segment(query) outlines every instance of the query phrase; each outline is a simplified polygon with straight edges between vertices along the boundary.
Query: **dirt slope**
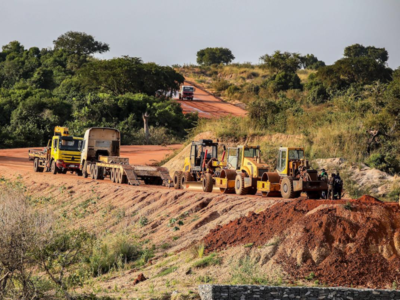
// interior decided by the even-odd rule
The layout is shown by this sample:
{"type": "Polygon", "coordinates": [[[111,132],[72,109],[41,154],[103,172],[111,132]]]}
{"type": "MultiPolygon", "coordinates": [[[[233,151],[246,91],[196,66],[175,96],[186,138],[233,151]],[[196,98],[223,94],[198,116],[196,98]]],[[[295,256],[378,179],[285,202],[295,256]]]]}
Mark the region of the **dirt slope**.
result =
{"type": "Polygon", "coordinates": [[[396,203],[383,203],[369,196],[365,196],[357,200],[345,201],[326,201],[298,200],[287,202],[280,202],[269,209],[258,214],[253,213],[212,230],[204,239],[207,252],[217,251],[234,246],[247,245],[261,248],[259,260],[261,265],[270,270],[280,268],[293,280],[308,278],[333,286],[358,286],[374,288],[390,288],[393,283],[400,281],[400,206],[396,203]]]}

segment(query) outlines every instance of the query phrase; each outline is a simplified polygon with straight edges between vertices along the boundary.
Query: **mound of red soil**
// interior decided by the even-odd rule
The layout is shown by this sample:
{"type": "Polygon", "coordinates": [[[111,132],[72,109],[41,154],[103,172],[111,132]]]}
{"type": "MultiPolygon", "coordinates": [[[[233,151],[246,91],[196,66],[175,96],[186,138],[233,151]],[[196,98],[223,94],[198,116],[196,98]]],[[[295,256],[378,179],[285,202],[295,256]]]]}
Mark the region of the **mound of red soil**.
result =
{"type": "Polygon", "coordinates": [[[361,286],[375,288],[386,288],[391,287],[392,283],[400,281],[400,207],[396,205],[389,205],[369,196],[364,196],[359,199],[348,201],[344,200],[338,201],[297,200],[289,202],[282,202],[259,214],[250,213],[245,217],[236,220],[212,230],[204,239],[207,253],[233,246],[253,243],[254,246],[268,247],[267,243],[273,238],[280,242],[274,256],[275,261],[295,280],[303,279],[313,271],[320,283],[344,286],[361,286]],[[350,205],[345,204],[350,201],[350,205]]]}
{"type": "Polygon", "coordinates": [[[148,279],[142,274],[144,273],[140,273],[136,279],[134,280],[133,285],[135,285],[148,279]]]}

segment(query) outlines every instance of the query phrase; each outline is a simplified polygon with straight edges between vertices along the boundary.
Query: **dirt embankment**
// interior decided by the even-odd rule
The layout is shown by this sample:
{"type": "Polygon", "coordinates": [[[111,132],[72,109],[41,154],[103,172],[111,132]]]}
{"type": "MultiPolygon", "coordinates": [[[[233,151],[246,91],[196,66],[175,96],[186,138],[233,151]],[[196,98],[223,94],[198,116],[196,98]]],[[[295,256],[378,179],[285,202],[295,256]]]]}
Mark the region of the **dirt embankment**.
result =
{"type": "Polygon", "coordinates": [[[279,202],[269,209],[258,214],[252,213],[212,230],[204,239],[208,252],[224,249],[234,246],[243,245],[262,248],[261,252],[260,263],[268,268],[279,266],[292,280],[299,280],[307,278],[335,286],[359,286],[375,288],[390,288],[394,282],[400,282],[400,208],[398,204],[387,204],[368,196],[364,196],[358,200],[344,201],[328,201],[298,200],[286,202],[279,202]]]}

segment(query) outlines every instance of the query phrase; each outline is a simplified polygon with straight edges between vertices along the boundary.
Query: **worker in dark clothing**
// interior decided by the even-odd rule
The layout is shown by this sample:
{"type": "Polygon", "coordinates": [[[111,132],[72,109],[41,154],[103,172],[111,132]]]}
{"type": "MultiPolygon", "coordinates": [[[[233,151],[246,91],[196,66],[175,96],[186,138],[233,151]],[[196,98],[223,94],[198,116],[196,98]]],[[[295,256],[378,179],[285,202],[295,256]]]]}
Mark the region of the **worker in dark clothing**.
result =
{"type": "Polygon", "coordinates": [[[334,195],[334,191],[333,187],[334,185],[334,181],[336,176],[333,172],[331,175],[331,176],[328,181],[328,192],[327,199],[329,199],[333,200],[334,195]]]}
{"type": "Polygon", "coordinates": [[[337,199],[341,199],[343,187],[343,183],[341,178],[339,172],[338,172],[335,177],[333,185],[334,194],[334,198],[337,199]]]}

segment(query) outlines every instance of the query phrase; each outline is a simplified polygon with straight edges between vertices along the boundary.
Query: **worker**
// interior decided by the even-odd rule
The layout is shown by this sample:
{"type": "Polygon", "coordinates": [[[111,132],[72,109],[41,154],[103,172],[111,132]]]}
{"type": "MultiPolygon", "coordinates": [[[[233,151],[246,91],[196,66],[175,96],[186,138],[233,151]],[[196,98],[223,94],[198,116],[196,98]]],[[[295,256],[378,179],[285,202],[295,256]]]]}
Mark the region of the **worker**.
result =
{"type": "Polygon", "coordinates": [[[333,185],[334,185],[334,189],[333,187],[334,193],[334,197],[337,199],[341,199],[342,192],[343,188],[343,183],[339,173],[338,171],[335,177],[333,185]]]}
{"type": "Polygon", "coordinates": [[[334,193],[333,186],[336,175],[333,173],[332,172],[331,176],[328,181],[328,193],[327,198],[333,200],[334,198],[334,193]]]}
{"type": "Polygon", "coordinates": [[[319,176],[320,180],[327,181],[328,181],[328,175],[325,169],[323,169],[322,168],[321,173],[319,176]]]}

